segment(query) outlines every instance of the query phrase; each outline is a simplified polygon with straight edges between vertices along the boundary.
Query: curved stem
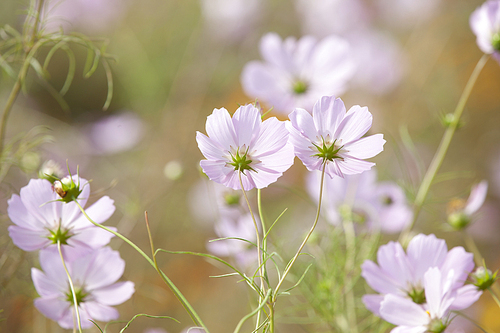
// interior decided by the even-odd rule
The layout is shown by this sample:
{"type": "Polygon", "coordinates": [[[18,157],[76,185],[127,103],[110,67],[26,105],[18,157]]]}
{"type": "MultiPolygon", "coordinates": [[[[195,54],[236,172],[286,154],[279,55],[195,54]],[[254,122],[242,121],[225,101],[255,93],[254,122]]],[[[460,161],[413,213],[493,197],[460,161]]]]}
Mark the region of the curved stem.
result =
{"type": "Polygon", "coordinates": [[[146,259],[151,266],[156,270],[163,280],[181,303],[184,308],[188,313],[195,324],[203,328],[206,333],[209,333],[209,331],[199,316],[191,305],[175,285],[165,274],[162,270],[158,268],[156,261],[151,259],[146,253],[135,244],[127,238],[119,233],[102,225],[98,223],[93,221],[87,214],[83,208],[77,200],[72,201],[75,202],[84,216],[94,225],[103,229],[111,233],[119,238],[128,244],[133,248],[146,259]]]}
{"type": "Polygon", "coordinates": [[[275,300],[278,294],[280,288],[285,279],[292,267],[314,230],[316,226],[319,219],[322,200],[323,189],[324,177],[325,172],[326,162],[324,162],[321,177],[320,184],[320,188],[317,212],[314,222],[310,230],[291,261],[290,262],[278,283],[273,295],[272,300],[275,300]]]}
{"type": "MultiPolygon", "coordinates": [[[[60,240],[57,240],[57,246],[60,257],[69,282],[70,288],[72,295],[75,312],[76,316],[76,320],[78,328],[79,333],[82,333],[81,321],[79,311],[77,299],[75,291],[73,282],[68,270],[62,253],[61,244],[60,240]]],[[[74,331],[76,331],[76,329],[74,326],[74,331]]]]}
{"type": "Polygon", "coordinates": [[[405,234],[408,234],[413,227],[417,219],[429,191],[429,189],[445,157],[455,132],[458,127],[460,120],[462,114],[468,99],[476,81],[481,71],[489,58],[489,55],[484,54],[480,59],[476,65],[466,85],[453,114],[453,120],[446,130],[442,138],[438,148],[430,164],[419,188],[414,203],[414,217],[412,222],[406,230],[405,234]]]}

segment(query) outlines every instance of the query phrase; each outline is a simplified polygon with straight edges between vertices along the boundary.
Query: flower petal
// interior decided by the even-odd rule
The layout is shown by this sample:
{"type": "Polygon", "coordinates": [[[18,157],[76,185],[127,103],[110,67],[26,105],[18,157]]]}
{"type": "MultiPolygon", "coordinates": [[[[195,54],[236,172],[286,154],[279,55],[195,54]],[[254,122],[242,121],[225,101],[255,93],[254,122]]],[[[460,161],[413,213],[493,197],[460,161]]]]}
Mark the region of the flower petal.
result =
{"type": "Polygon", "coordinates": [[[476,212],[483,204],[486,198],[487,193],[488,185],[487,181],[483,180],[483,181],[473,187],[472,189],[465,208],[464,211],[465,214],[470,215],[476,212]]]}
{"type": "Polygon", "coordinates": [[[50,234],[47,229],[37,230],[29,229],[17,226],[18,225],[12,225],[8,227],[9,234],[14,244],[20,248],[25,251],[34,251],[39,250],[51,244],[51,242],[48,238],[50,234]]]}
{"type": "Polygon", "coordinates": [[[134,287],[134,283],[129,281],[112,284],[102,288],[95,289],[91,292],[95,300],[95,301],[104,305],[117,305],[122,303],[126,301],[131,297],[135,290],[134,287]]]}
{"type": "Polygon", "coordinates": [[[359,159],[364,159],[373,157],[383,151],[383,147],[386,142],[383,138],[383,134],[376,134],[355,141],[348,144],[344,145],[344,149],[348,151],[348,155],[359,159]]]}
{"type": "Polygon", "coordinates": [[[336,139],[342,140],[342,144],[346,145],[352,142],[361,138],[370,128],[372,124],[372,116],[367,107],[360,107],[359,104],[351,107],[344,118],[339,127],[334,135],[336,139]]]}
{"type": "Polygon", "coordinates": [[[224,148],[225,151],[230,151],[230,147],[235,147],[237,144],[236,136],[234,126],[228,111],[224,108],[219,109],[214,109],[212,114],[207,117],[206,127],[206,131],[209,137],[224,148]]]}
{"type": "Polygon", "coordinates": [[[395,325],[398,325],[414,327],[423,327],[424,329],[422,332],[426,331],[430,318],[429,316],[423,308],[409,299],[391,294],[387,294],[381,303],[380,312],[381,317],[387,321],[395,325]]]}

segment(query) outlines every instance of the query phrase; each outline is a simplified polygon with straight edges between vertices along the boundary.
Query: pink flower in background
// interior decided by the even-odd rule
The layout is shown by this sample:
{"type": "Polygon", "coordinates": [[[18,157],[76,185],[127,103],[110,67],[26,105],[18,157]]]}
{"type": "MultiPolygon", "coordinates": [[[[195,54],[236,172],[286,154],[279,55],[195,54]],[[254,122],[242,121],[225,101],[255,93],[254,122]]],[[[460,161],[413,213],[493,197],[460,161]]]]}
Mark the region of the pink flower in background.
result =
{"type": "Polygon", "coordinates": [[[369,169],[376,164],[363,160],[373,157],[382,151],[385,141],[382,134],[378,134],[367,137],[361,138],[370,128],[372,124],[372,116],[367,107],[352,106],[347,113],[342,99],[325,96],[316,102],[313,108],[312,115],[305,110],[297,108],[289,115],[290,121],[286,123],[290,133],[290,140],[294,147],[296,154],[309,171],[322,170],[324,162],[326,164],[325,171],[330,177],[357,174],[369,169]]]}
{"type": "MultiPolygon", "coordinates": [[[[206,246],[208,251],[216,256],[229,257],[233,257],[238,264],[243,267],[246,267],[256,261],[256,247],[249,243],[238,239],[228,239],[226,240],[220,240],[209,242],[206,246]]],[[[230,237],[235,238],[240,238],[246,240],[255,244],[256,240],[256,232],[251,215],[248,213],[237,217],[233,216],[221,216],[215,225],[215,233],[221,238],[226,238],[230,237]]]]}
{"type": "Polygon", "coordinates": [[[470,26],[477,38],[476,40],[479,47],[485,54],[493,54],[496,60],[500,62],[500,1],[495,1],[491,0],[485,2],[482,6],[476,9],[472,14],[470,18],[470,26]]]}
{"type": "Polygon", "coordinates": [[[123,113],[107,116],[88,127],[86,132],[93,149],[92,149],[91,153],[98,154],[114,154],[123,152],[131,149],[137,145],[144,135],[145,127],[140,118],[134,112],[123,112],[123,113]]]}
{"type": "MultiPolygon", "coordinates": [[[[77,252],[87,249],[98,248],[108,244],[113,235],[89,222],[74,202],[64,203],[56,200],[62,199],[54,191],[51,183],[44,179],[31,179],[29,184],[20,190],[20,195],[13,195],[8,202],[8,216],[15,225],[8,227],[10,237],[17,246],[26,251],[33,251],[52,246],[57,243],[57,238],[61,241],[65,252],[77,252]]],[[[113,200],[105,196],[86,209],[86,213],[97,223],[105,222],[113,213],[115,209],[113,200]]],[[[90,193],[90,186],[85,179],[79,178],[81,191],[78,201],[83,208],[86,204],[90,193]]],[[[73,176],[74,183],[78,183],[78,178],[73,176]]]]}
{"type": "Polygon", "coordinates": [[[314,35],[320,37],[325,37],[332,34],[343,35],[350,33],[355,30],[368,28],[371,20],[371,14],[365,3],[360,0],[295,0],[296,13],[302,18],[301,22],[305,33],[314,35]]]}
{"type": "Polygon", "coordinates": [[[355,61],[357,65],[357,69],[351,82],[353,87],[359,87],[368,92],[378,95],[386,94],[392,91],[402,80],[405,69],[405,55],[396,40],[387,34],[377,32],[373,29],[368,29],[364,30],[356,30],[348,34],[346,37],[350,44],[355,61]]]}
{"type": "MultiPolygon", "coordinates": [[[[444,332],[446,328],[451,320],[449,316],[452,310],[460,310],[464,308],[460,307],[452,307],[459,295],[453,288],[456,279],[454,270],[452,269],[445,275],[436,267],[432,267],[427,270],[423,277],[423,287],[425,291],[425,298],[426,302],[425,306],[415,303],[410,299],[392,294],[387,294],[381,304],[380,311],[381,317],[391,323],[399,326],[391,331],[393,333],[400,333],[405,332],[410,333],[439,332],[444,332]]],[[[476,300],[480,296],[481,292],[476,292],[476,300]]]]}
{"type": "Polygon", "coordinates": [[[304,108],[310,110],[315,102],[322,96],[331,95],[341,95],[347,88],[347,82],[353,77],[355,66],[348,43],[339,37],[331,36],[319,41],[308,35],[297,40],[291,36],[283,41],[276,33],[270,33],[261,38],[260,51],[265,62],[253,61],[247,64],[243,70],[241,77],[242,86],[247,95],[262,101],[273,107],[277,111],[287,115],[296,107],[304,108]]]}
{"type": "MultiPolygon", "coordinates": [[[[96,250],[86,255],[66,263],[68,270],[73,282],[81,319],[81,328],[89,328],[93,326],[91,319],[105,322],[115,320],[119,317],[118,311],[111,306],[120,304],[129,299],[134,292],[134,285],[131,281],[123,282],[117,282],[124,272],[125,263],[117,251],[113,251],[108,246],[96,250]]],[[[32,267],[32,277],[36,290],[41,297],[34,300],[36,307],[42,314],[51,319],[58,322],[61,327],[68,329],[73,328],[74,318],[74,312],[73,297],[65,271],[58,253],[51,251],[40,251],[40,264],[43,272],[32,267]]]]}
{"type": "Polygon", "coordinates": [[[241,189],[239,178],[240,171],[244,190],[249,190],[255,188],[263,188],[276,181],[293,163],[294,157],[292,145],[288,143],[288,133],[284,123],[273,117],[262,122],[260,111],[254,106],[249,104],[238,108],[232,118],[226,108],[214,109],[213,113],[207,118],[206,129],[208,136],[198,132],[196,138],[199,147],[206,160],[202,160],[200,164],[205,174],[212,180],[233,189],[241,189]]]}
{"type": "Polygon", "coordinates": [[[386,23],[387,25],[398,28],[405,28],[412,29],[417,25],[430,19],[439,11],[442,1],[443,0],[417,0],[419,1],[411,0],[375,0],[374,5],[377,9],[378,13],[386,23]]]}
{"type": "Polygon", "coordinates": [[[266,3],[261,0],[201,0],[200,2],[202,13],[207,25],[210,35],[221,39],[236,42],[241,42],[241,38],[246,36],[257,24],[262,17],[262,13],[266,3]]]}
{"type": "Polygon", "coordinates": [[[426,294],[424,276],[429,269],[434,267],[439,269],[442,276],[447,277],[453,272],[453,277],[450,288],[455,295],[450,309],[462,309],[466,308],[476,301],[481,294],[474,285],[464,285],[468,275],[474,268],[473,254],[467,252],[461,247],[456,247],[448,251],[445,241],[438,239],[433,235],[427,235],[419,234],[411,240],[405,253],[400,243],[391,242],[380,247],[377,253],[378,265],[367,259],[362,265],[362,275],[370,287],[380,294],[370,294],[363,296],[363,302],[368,309],[380,316],[380,307],[385,295],[391,294],[395,297],[407,298],[417,304],[424,304],[426,300],[426,294]]]}
{"type": "MultiPolygon", "coordinates": [[[[382,182],[377,182],[377,173],[375,168],[357,175],[343,177],[325,178],[323,193],[323,211],[328,221],[335,225],[341,224],[343,218],[342,213],[347,209],[352,215],[354,222],[358,222],[361,226],[371,230],[377,230],[388,233],[400,232],[412,221],[413,214],[403,191],[396,183],[388,181],[382,182]]],[[[321,173],[318,171],[307,174],[307,188],[312,200],[318,200],[321,173]]]]}
{"type": "Polygon", "coordinates": [[[50,1],[44,16],[45,29],[51,32],[59,31],[61,27],[66,31],[81,30],[92,33],[98,33],[111,27],[116,26],[117,21],[121,20],[125,15],[127,0],[65,0],[63,1],[50,1]]]}

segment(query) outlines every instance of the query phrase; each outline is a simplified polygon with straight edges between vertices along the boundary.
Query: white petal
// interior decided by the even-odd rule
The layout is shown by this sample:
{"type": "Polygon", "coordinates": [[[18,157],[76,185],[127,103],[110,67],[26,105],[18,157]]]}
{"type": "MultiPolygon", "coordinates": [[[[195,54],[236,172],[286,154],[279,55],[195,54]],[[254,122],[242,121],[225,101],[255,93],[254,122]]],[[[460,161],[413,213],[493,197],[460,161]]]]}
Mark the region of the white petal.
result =
{"type": "Polygon", "coordinates": [[[235,148],[237,144],[235,131],[233,123],[228,111],[224,108],[219,109],[214,109],[212,114],[207,117],[206,126],[206,131],[209,137],[217,143],[227,151],[229,151],[231,146],[235,148]]]}
{"type": "Polygon", "coordinates": [[[483,181],[476,185],[472,189],[465,208],[464,211],[465,214],[470,215],[476,212],[483,204],[486,198],[487,193],[488,185],[487,181],[483,180],[483,181]]]}
{"type": "Polygon", "coordinates": [[[352,142],[352,141],[360,139],[370,128],[372,124],[372,116],[367,107],[360,107],[359,105],[355,105],[349,109],[345,117],[339,126],[335,134],[335,138],[342,140],[342,144],[346,145],[352,142]]]}
{"type": "Polygon", "coordinates": [[[423,308],[409,299],[391,294],[387,294],[381,304],[380,313],[381,317],[387,321],[395,325],[423,327],[425,332],[426,327],[430,320],[429,316],[423,308]]]}
{"type": "Polygon", "coordinates": [[[135,290],[134,287],[134,283],[128,281],[116,283],[102,288],[93,290],[92,294],[95,300],[99,303],[106,305],[117,305],[122,303],[126,301],[131,297],[135,290]]]}
{"type": "Polygon", "coordinates": [[[253,143],[258,136],[260,127],[262,122],[260,112],[255,106],[251,104],[247,104],[247,105],[239,107],[233,116],[232,119],[237,140],[236,142],[239,148],[245,145],[248,147],[253,143]]]}
{"type": "Polygon", "coordinates": [[[447,250],[446,241],[439,239],[438,240],[434,234],[428,235],[419,234],[412,239],[409,244],[407,250],[407,255],[414,272],[414,282],[422,281],[422,279],[426,271],[431,267],[440,267],[446,258],[447,250]]]}
{"type": "Polygon", "coordinates": [[[383,134],[376,134],[352,142],[344,146],[344,149],[347,150],[349,155],[359,159],[364,159],[373,157],[383,151],[383,147],[386,142],[383,138],[383,134]]]}

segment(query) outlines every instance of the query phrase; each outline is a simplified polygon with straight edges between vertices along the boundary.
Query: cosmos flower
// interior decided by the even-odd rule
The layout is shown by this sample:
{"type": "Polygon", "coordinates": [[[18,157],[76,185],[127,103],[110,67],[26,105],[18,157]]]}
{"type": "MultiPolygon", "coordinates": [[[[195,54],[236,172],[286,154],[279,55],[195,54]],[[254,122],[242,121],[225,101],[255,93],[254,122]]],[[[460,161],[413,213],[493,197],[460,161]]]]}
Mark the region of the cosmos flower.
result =
{"type": "Polygon", "coordinates": [[[460,199],[456,199],[450,202],[448,206],[448,222],[453,228],[458,229],[462,229],[469,225],[472,219],[472,215],[478,211],[484,203],[487,194],[488,184],[485,180],[473,186],[471,190],[470,196],[466,202],[460,199]]]}
{"type": "Polygon", "coordinates": [[[436,15],[439,11],[443,1],[441,0],[421,0],[417,1],[411,0],[374,0],[374,6],[378,13],[388,26],[401,29],[402,28],[412,29],[417,25],[430,19],[436,15]]]}
{"type": "Polygon", "coordinates": [[[249,190],[253,188],[263,188],[276,181],[293,163],[294,158],[293,147],[288,141],[288,133],[284,123],[273,117],[262,122],[260,111],[253,105],[249,104],[238,108],[232,118],[226,108],[214,109],[213,113],[207,118],[206,129],[208,136],[198,132],[196,138],[199,147],[206,160],[202,160],[200,164],[205,174],[212,180],[233,189],[241,189],[239,178],[240,172],[244,190],[249,190]]]}
{"type": "Polygon", "coordinates": [[[371,294],[363,296],[363,301],[366,307],[376,314],[380,315],[380,307],[385,295],[391,294],[395,297],[406,298],[416,304],[425,304],[427,295],[424,276],[429,269],[434,267],[439,269],[442,276],[447,277],[453,271],[453,278],[450,288],[456,294],[450,307],[452,309],[464,309],[476,301],[480,294],[474,285],[464,285],[468,275],[474,269],[473,255],[467,252],[461,247],[456,247],[448,251],[445,241],[438,239],[433,235],[427,235],[419,234],[409,242],[406,254],[399,243],[391,242],[380,247],[377,253],[378,265],[367,259],[362,265],[362,275],[370,287],[380,294],[371,294]]]}
{"type": "MultiPolygon", "coordinates": [[[[129,299],[134,292],[134,285],[131,281],[123,282],[117,282],[124,272],[125,262],[120,257],[119,253],[108,247],[104,247],[95,250],[70,262],[66,262],[67,268],[73,282],[80,315],[82,328],[89,328],[93,326],[89,319],[97,320],[106,322],[119,318],[119,312],[111,306],[120,304],[129,299]]],[[[42,314],[51,319],[58,322],[61,327],[68,329],[73,328],[74,314],[73,295],[70,288],[67,276],[64,270],[61,259],[56,251],[42,250],[40,254],[40,264],[43,271],[32,267],[32,277],[36,290],[41,297],[34,300],[35,306],[42,314]]]]}
{"type": "Polygon", "coordinates": [[[476,41],[480,50],[487,54],[492,54],[495,59],[500,62],[500,1],[495,1],[491,0],[485,2],[482,6],[478,8],[471,14],[469,22],[472,30],[477,37],[476,41]]]}
{"type": "MultiPolygon", "coordinates": [[[[226,239],[209,242],[206,246],[208,251],[216,256],[229,257],[233,257],[238,264],[242,267],[247,267],[257,260],[257,254],[256,247],[245,241],[237,239],[226,239]]],[[[251,215],[248,213],[237,217],[233,216],[221,216],[215,225],[215,233],[221,238],[238,238],[246,240],[255,244],[256,238],[256,234],[251,215]]]]}
{"type": "MultiPolygon", "coordinates": [[[[64,250],[70,252],[98,248],[108,244],[113,235],[106,231],[93,225],[81,212],[75,202],[61,202],[61,197],[55,192],[51,183],[44,179],[31,179],[29,184],[20,190],[20,195],[13,195],[8,202],[8,216],[15,225],[9,226],[8,231],[15,245],[26,251],[33,251],[53,246],[60,240],[64,250]]],[[[86,213],[97,223],[103,223],[112,215],[115,209],[113,200],[105,196],[86,209],[86,213]]],[[[86,204],[90,193],[90,186],[85,179],[74,176],[73,181],[80,185],[81,191],[78,197],[78,201],[83,208],[86,204]]]]}
{"type": "Polygon", "coordinates": [[[310,110],[315,102],[322,96],[331,95],[341,95],[347,88],[347,83],[354,73],[355,65],[352,59],[348,42],[338,37],[330,36],[320,41],[311,36],[306,36],[297,40],[293,37],[289,37],[283,41],[276,33],[270,33],[261,38],[260,51],[265,62],[253,61],[247,64],[243,70],[241,80],[244,91],[250,97],[259,99],[283,114],[288,114],[296,107],[304,108],[310,110]]]}
{"type": "MultiPolygon", "coordinates": [[[[370,230],[378,230],[388,233],[400,232],[412,221],[413,214],[403,191],[396,183],[388,181],[377,182],[377,172],[374,168],[357,175],[346,176],[345,178],[337,177],[324,179],[323,206],[326,218],[330,223],[337,225],[341,223],[343,215],[346,211],[351,214],[353,221],[370,230]]],[[[319,171],[309,173],[307,177],[307,189],[312,199],[317,200],[319,193],[319,185],[321,173],[319,171]]]]}
{"type": "Polygon", "coordinates": [[[375,163],[368,162],[363,159],[373,157],[382,151],[385,141],[382,134],[378,134],[361,138],[370,128],[372,124],[372,116],[367,107],[353,106],[347,112],[341,99],[330,96],[324,96],[316,102],[313,108],[312,115],[303,109],[297,108],[289,116],[290,122],[287,122],[287,127],[290,132],[290,140],[294,147],[296,154],[309,171],[321,170],[326,162],[325,173],[331,177],[357,174],[370,169],[375,163]]]}
{"type": "MultiPolygon", "coordinates": [[[[381,304],[380,313],[382,318],[393,324],[399,326],[391,331],[393,333],[422,333],[427,332],[440,333],[445,331],[451,321],[450,314],[452,309],[459,310],[463,309],[452,306],[458,296],[457,291],[452,288],[455,281],[455,273],[452,268],[445,276],[438,267],[432,267],[427,270],[423,277],[423,287],[425,291],[425,306],[418,304],[407,298],[392,294],[387,294],[381,304]]],[[[476,292],[478,298],[481,292],[476,292]]]]}

